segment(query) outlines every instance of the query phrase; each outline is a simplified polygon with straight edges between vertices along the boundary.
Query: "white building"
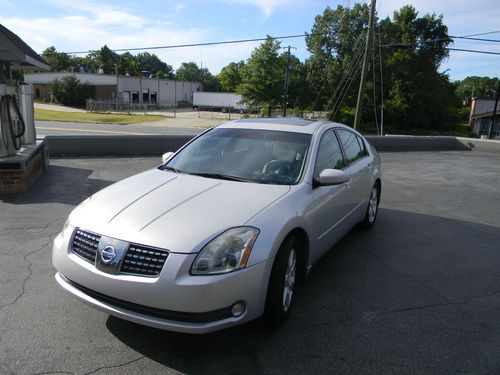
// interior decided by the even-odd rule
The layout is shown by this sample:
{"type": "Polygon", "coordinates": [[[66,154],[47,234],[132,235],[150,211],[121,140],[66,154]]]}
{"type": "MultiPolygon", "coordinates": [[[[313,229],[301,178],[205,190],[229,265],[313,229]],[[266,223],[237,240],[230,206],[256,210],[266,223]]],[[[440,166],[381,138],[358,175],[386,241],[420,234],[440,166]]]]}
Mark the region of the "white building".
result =
{"type": "MultiPolygon", "coordinates": [[[[487,135],[490,127],[494,109],[495,101],[494,99],[479,99],[473,98],[471,101],[471,108],[470,112],[469,125],[473,130],[476,134],[483,135],[487,135]]],[[[500,136],[500,102],[497,109],[496,117],[492,129],[492,137],[494,138],[500,136]]]]}
{"type": "Polygon", "coordinates": [[[141,77],[107,75],[103,74],[62,72],[49,72],[41,73],[25,74],[25,81],[34,85],[35,94],[35,98],[45,100],[51,100],[48,84],[56,79],[61,79],[68,76],[75,76],[80,82],[89,84],[96,87],[95,100],[111,101],[115,101],[123,103],[131,103],[186,106],[192,105],[194,92],[203,90],[201,82],[187,81],[182,81],[141,77]]]}

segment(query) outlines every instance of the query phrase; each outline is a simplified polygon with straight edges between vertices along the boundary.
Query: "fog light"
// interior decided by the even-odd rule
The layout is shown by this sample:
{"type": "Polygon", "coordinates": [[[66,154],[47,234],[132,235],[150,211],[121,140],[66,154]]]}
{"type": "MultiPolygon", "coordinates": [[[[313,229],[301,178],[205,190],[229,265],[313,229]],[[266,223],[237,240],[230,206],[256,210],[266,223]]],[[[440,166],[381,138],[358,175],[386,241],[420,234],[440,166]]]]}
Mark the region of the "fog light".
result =
{"type": "Polygon", "coordinates": [[[233,316],[234,317],[238,317],[242,315],[244,313],[245,309],[245,304],[242,302],[236,302],[232,307],[231,312],[233,316]]]}

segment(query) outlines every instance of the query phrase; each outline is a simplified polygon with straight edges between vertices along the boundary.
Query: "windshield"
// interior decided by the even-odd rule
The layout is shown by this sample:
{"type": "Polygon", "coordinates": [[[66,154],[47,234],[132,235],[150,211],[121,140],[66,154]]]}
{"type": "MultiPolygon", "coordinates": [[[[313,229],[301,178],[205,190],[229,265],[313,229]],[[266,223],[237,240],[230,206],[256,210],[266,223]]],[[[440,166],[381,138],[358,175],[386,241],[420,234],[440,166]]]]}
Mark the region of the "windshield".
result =
{"type": "Polygon", "coordinates": [[[171,170],[180,173],[185,173],[199,175],[206,177],[261,183],[278,184],[295,184],[300,180],[310,142],[311,135],[299,133],[265,130],[216,128],[195,140],[187,146],[164,165],[163,169],[171,170]]]}

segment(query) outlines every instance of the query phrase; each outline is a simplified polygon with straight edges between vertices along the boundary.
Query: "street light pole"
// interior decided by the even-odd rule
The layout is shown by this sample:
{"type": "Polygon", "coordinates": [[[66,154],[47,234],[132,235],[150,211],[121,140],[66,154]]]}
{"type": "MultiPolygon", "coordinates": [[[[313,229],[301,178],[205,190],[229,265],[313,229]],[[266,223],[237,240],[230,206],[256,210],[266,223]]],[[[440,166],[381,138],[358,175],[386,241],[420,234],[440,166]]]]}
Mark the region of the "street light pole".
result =
{"type": "Polygon", "coordinates": [[[287,60],[285,72],[285,83],[284,87],[283,106],[283,117],[286,117],[287,113],[287,109],[288,91],[289,69],[290,71],[290,61],[291,51],[290,53],[291,48],[297,49],[289,45],[287,48],[287,60]]]}

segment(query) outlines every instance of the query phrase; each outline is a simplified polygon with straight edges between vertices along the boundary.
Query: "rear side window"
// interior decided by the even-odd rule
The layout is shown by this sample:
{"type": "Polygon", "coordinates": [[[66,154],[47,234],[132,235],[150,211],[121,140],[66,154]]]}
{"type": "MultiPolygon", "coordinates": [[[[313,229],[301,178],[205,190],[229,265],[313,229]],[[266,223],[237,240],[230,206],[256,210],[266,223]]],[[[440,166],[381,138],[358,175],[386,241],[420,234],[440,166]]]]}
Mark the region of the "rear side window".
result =
{"type": "Polygon", "coordinates": [[[315,167],[314,174],[314,178],[317,179],[319,178],[319,174],[325,169],[339,169],[343,168],[344,164],[343,158],[340,146],[334,132],[330,130],[324,133],[320,141],[315,167]]]}
{"type": "Polygon", "coordinates": [[[344,149],[346,161],[347,165],[348,165],[365,156],[365,152],[364,147],[362,148],[355,134],[347,130],[337,129],[338,134],[341,142],[344,149]]]}
{"type": "Polygon", "coordinates": [[[364,157],[365,156],[368,156],[369,154],[366,148],[366,146],[363,140],[360,136],[357,136],[358,143],[359,143],[361,148],[363,152],[364,157]]]}

